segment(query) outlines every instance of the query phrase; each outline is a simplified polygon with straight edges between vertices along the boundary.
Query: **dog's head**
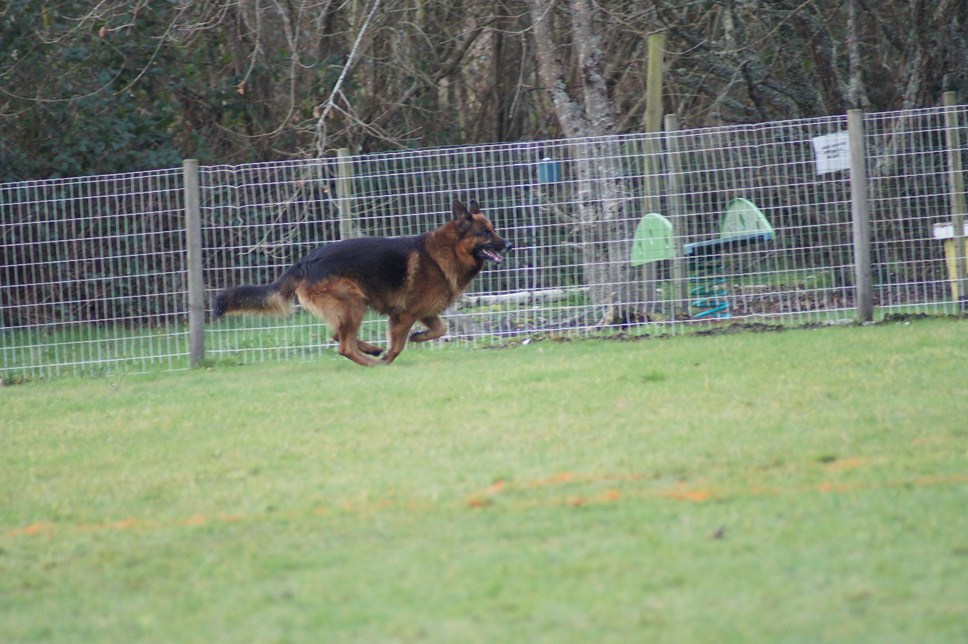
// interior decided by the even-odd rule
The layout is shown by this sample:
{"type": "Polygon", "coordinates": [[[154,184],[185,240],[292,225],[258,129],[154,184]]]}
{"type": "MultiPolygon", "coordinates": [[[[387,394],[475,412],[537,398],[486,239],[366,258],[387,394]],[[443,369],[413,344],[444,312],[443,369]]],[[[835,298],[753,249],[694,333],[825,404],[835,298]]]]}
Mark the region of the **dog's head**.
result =
{"type": "Polygon", "coordinates": [[[461,238],[469,245],[469,251],[482,266],[485,261],[491,261],[499,265],[504,259],[503,254],[512,249],[512,245],[497,234],[491,221],[482,213],[478,204],[475,200],[470,201],[467,207],[455,198],[452,208],[461,238]]]}

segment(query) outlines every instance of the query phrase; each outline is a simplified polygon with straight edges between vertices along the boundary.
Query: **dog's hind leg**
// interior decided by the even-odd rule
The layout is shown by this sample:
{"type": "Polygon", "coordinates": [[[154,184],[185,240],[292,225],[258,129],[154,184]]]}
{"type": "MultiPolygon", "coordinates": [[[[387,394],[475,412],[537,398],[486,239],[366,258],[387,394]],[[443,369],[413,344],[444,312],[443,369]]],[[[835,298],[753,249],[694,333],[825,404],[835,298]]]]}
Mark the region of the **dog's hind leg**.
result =
{"type": "Polygon", "coordinates": [[[340,326],[338,333],[339,353],[343,356],[362,366],[373,366],[381,363],[381,361],[368,356],[361,352],[361,350],[370,353],[364,347],[374,347],[367,343],[358,341],[356,337],[359,327],[359,321],[346,321],[346,323],[340,326]]]}
{"type": "Polygon", "coordinates": [[[367,303],[365,299],[351,296],[346,296],[339,299],[339,306],[331,308],[327,313],[330,317],[329,324],[336,334],[339,345],[339,353],[354,362],[363,366],[372,366],[380,363],[380,361],[366,355],[360,351],[369,353],[368,349],[377,349],[373,345],[360,341],[356,337],[367,309],[367,303]]]}
{"type": "Polygon", "coordinates": [[[379,350],[375,346],[365,342],[358,341],[356,337],[368,306],[366,298],[357,286],[351,280],[336,280],[321,283],[296,291],[302,306],[327,323],[339,345],[338,352],[345,357],[362,366],[381,365],[380,361],[365,355],[361,351],[379,350]]]}
{"type": "MultiPolygon", "coordinates": [[[[377,356],[383,353],[383,349],[377,346],[357,338],[357,345],[360,351],[366,354],[377,356]]],[[[339,342],[339,336],[334,333],[333,338],[334,341],[339,342]]]]}

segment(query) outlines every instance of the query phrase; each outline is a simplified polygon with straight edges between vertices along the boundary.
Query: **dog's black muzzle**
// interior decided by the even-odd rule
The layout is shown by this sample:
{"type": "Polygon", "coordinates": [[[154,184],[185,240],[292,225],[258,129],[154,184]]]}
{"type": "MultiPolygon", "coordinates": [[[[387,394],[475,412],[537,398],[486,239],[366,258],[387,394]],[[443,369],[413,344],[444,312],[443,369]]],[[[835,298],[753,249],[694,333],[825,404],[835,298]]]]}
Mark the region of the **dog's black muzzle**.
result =
{"type": "Polygon", "coordinates": [[[502,239],[492,240],[489,244],[482,246],[477,249],[477,253],[480,258],[492,261],[496,264],[500,264],[504,260],[504,255],[514,248],[512,244],[502,239]]]}

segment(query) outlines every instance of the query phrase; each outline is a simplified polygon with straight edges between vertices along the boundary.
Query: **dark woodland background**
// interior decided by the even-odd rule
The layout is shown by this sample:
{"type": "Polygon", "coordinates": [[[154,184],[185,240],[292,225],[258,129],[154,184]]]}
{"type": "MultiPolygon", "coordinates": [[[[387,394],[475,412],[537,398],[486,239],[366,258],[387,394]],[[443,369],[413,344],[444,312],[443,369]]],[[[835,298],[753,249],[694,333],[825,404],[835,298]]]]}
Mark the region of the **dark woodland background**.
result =
{"type": "Polygon", "coordinates": [[[968,73],[968,3],[958,0],[141,0],[8,0],[0,11],[0,181],[96,174],[179,166],[183,158],[196,157],[203,163],[238,163],[318,156],[344,146],[354,153],[466,143],[530,140],[643,131],[648,35],[666,34],[665,111],[677,114],[682,128],[770,121],[843,113],[852,106],[879,112],[937,105],[942,91],[953,90],[963,99],[968,73]]]}

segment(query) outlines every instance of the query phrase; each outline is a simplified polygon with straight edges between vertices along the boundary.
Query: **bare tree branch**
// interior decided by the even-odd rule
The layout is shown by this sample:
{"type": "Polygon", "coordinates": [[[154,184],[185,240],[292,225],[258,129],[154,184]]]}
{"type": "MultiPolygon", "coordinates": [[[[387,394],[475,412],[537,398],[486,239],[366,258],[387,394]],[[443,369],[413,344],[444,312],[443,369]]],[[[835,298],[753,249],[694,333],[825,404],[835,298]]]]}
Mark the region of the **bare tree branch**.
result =
{"type": "Polygon", "coordinates": [[[373,0],[372,6],[366,18],[360,28],[346,62],[326,102],[318,106],[314,114],[316,121],[316,151],[318,156],[323,156],[327,150],[328,138],[327,121],[331,112],[335,106],[335,99],[342,94],[342,85],[355,64],[360,52],[361,44],[368,30],[370,23],[380,6],[382,0],[373,0]]]}

